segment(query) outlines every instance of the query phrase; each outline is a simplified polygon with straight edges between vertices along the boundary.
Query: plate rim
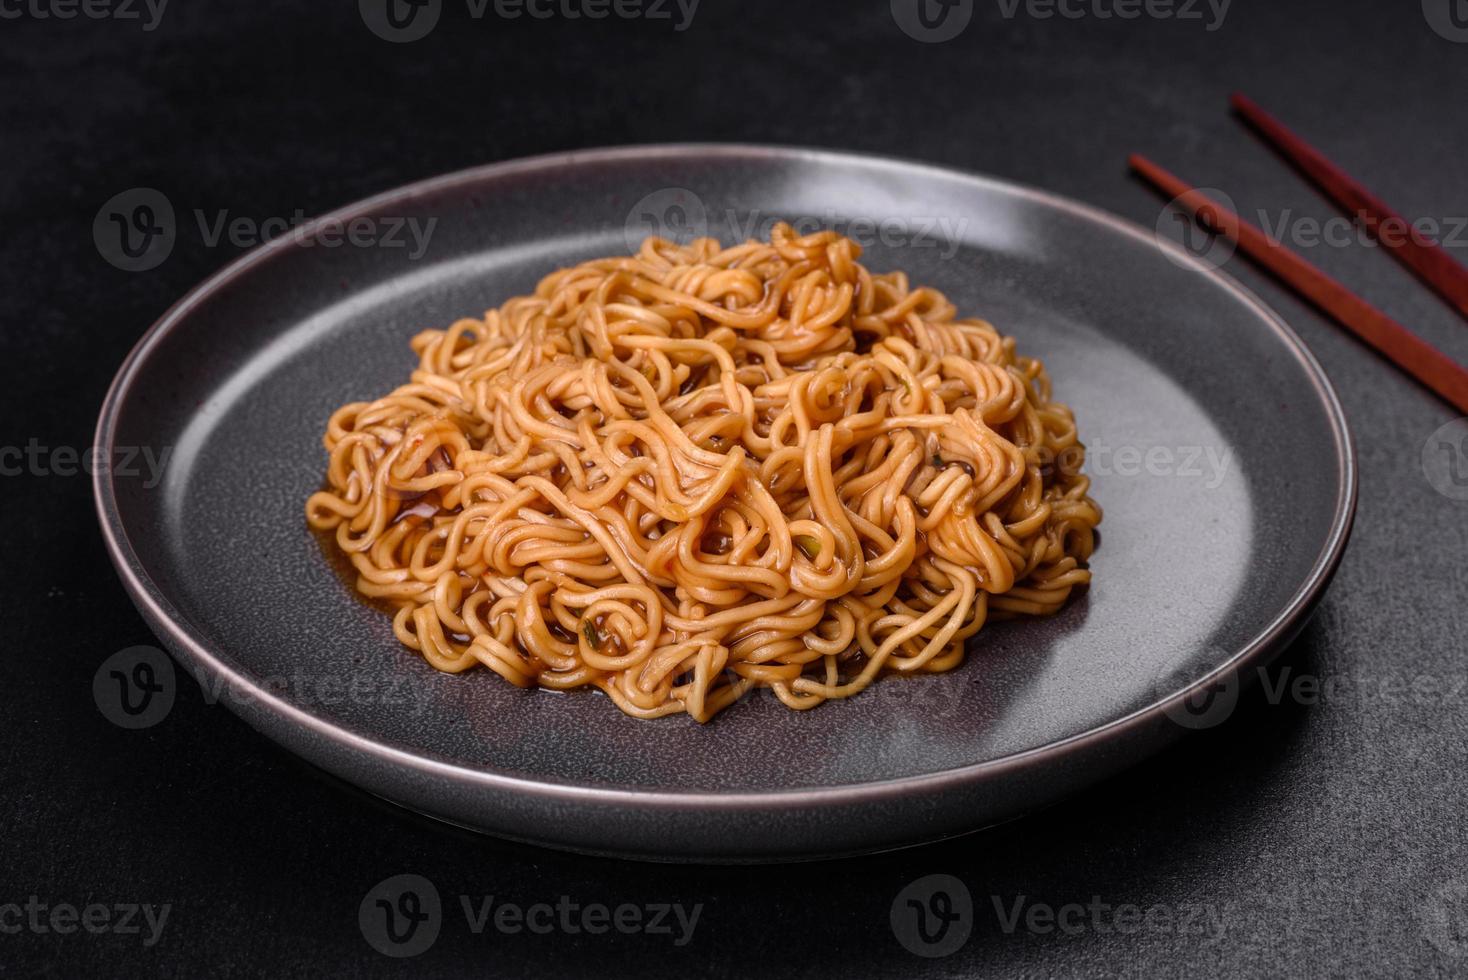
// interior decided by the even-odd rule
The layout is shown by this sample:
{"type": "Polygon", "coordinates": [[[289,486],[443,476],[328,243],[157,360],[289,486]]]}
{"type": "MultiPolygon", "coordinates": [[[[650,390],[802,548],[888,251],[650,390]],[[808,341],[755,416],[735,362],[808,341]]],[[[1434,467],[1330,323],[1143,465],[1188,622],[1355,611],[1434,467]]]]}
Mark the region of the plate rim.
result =
{"type": "MultiPolygon", "coordinates": [[[[209,296],[308,240],[324,225],[339,225],[382,208],[470,183],[604,163],[702,158],[862,165],[956,181],[1028,200],[1104,226],[1157,250],[1160,256],[1206,276],[1245,306],[1277,336],[1306,373],[1325,410],[1336,449],[1336,498],[1329,530],[1307,576],[1269,624],[1228,659],[1184,687],[1121,716],[1066,737],[992,759],[934,772],[825,786],[801,786],[767,790],[675,790],[593,785],[520,775],[430,757],[350,730],[328,717],[289,702],[223,662],[148,573],[129,540],[118,507],[111,467],[95,467],[91,483],[105,548],[130,597],[154,631],[163,630],[174,652],[183,651],[201,668],[248,693],[251,708],[330,743],[331,747],[427,777],[556,802],[694,811],[803,809],[864,804],[923,791],[953,790],[1036,765],[1051,765],[1145,730],[1221,680],[1237,675],[1290,638],[1307,620],[1339,565],[1354,522],[1359,480],[1356,449],[1342,405],[1323,367],[1296,332],[1252,291],[1229,274],[1202,261],[1182,247],[1102,208],[1012,181],[950,167],[883,154],[758,143],[684,142],[617,146],[548,153],[471,167],[401,185],[340,207],[303,223],[296,233],[259,244],[195,285],[165,310],[132,347],[109,386],[99,414],[93,445],[111,459],[119,414],[140,371],[159,342],[209,296]]],[[[236,711],[259,730],[257,719],[236,711]]]]}

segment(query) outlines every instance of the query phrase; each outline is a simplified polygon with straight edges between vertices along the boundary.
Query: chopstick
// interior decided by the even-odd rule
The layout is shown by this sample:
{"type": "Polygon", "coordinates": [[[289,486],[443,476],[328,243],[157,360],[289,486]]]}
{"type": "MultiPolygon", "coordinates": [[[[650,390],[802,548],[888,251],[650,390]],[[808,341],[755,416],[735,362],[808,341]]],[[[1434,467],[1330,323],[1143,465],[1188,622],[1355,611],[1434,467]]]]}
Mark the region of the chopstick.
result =
{"type": "Polygon", "coordinates": [[[1230,100],[1232,106],[1261,136],[1351,217],[1360,219],[1368,232],[1398,260],[1413,272],[1464,316],[1468,318],[1468,269],[1458,262],[1438,243],[1427,237],[1415,226],[1245,95],[1234,92],[1230,100]]]}
{"type": "Polygon", "coordinates": [[[1245,254],[1450,404],[1468,414],[1468,371],[1370,304],[1350,292],[1344,285],[1227,209],[1146,158],[1134,153],[1128,160],[1132,169],[1187,211],[1206,228],[1235,242],[1245,254]]]}

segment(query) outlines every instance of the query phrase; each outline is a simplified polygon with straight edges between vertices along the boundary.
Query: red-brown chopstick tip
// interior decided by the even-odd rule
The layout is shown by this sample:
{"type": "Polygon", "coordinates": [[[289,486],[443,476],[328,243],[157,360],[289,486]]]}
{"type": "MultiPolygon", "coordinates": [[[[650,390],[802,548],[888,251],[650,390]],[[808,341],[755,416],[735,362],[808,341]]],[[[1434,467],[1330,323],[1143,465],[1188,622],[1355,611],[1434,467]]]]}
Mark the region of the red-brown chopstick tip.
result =
{"type": "Polygon", "coordinates": [[[1131,169],[1150,183],[1175,198],[1193,190],[1172,174],[1142,155],[1134,153],[1127,158],[1131,169]]]}
{"type": "Polygon", "coordinates": [[[1133,153],[1128,156],[1128,166],[1134,172],[1150,180],[1162,171],[1160,167],[1141,154],[1133,153]]]}

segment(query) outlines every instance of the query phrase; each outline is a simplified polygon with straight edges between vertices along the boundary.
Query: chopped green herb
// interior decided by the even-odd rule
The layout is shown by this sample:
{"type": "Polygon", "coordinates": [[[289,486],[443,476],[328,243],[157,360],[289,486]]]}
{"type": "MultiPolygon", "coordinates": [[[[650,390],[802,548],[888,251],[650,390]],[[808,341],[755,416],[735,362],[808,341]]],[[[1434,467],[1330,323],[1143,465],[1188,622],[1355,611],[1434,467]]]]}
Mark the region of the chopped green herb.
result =
{"type": "Polygon", "coordinates": [[[590,647],[595,650],[600,648],[603,641],[602,637],[595,623],[590,620],[584,620],[582,627],[582,633],[590,647]]]}
{"type": "Polygon", "coordinates": [[[939,454],[934,453],[931,459],[933,466],[940,469],[944,467],[945,463],[939,454]]]}
{"type": "Polygon", "coordinates": [[[818,538],[808,535],[795,535],[793,540],[797,548],[809,559],[813,561],[818,557],[821,551],[821,543],[818,538]]]}

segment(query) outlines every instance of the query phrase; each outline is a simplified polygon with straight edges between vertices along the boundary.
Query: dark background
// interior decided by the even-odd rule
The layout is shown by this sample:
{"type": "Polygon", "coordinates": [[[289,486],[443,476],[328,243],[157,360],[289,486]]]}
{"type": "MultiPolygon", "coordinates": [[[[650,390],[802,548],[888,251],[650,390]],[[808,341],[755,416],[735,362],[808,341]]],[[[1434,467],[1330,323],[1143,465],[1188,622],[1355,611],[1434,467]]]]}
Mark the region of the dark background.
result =
{"type": "MultiPolygon", "coordinates": [[[[1468,668],[1462,660],[1468,616],[1468,505],[1435,492],[1418,461],[1427,437],[1455,415],[1239,259],[1228,268],[1281,313],[1315,351],[1339,389],[1361,453],[1361,497],[1353,543],[1316,617],[1273,674],[1334,682],[1319,699],[1250,695],[1231,719],[1091,792],[1013,824],[947,844],[858,860],[755,869],[659,867],[564,855],[460,833],[380,804],[298,762],[185,684],[163,723],[132,733],[105,721],[90,695],[93,672],[115,650],[154,641],[119,586],[99,540],[86,477],[27,474],[3,477],[5,641],[0,676],[0,902],[172,904],[162,937],[0,931],[0,974],[18,976],[418,974],[1000,976],[1468,975],[1468,668]],[[666,936],[470,934],[456,906],[459,893],[515,902],[704,903],[694,940],[679,949],[666,936]],[[432,879],[448,905],[442,936],[421,958],[397,962],[372,951],[357,926],[357,904],[380,879],[407,871],[432,879]],[[1032,902],[1211,908],[1222,936],[1157,927],[1129,937],[1088,925],[1076,935],[1001,930],[993,905],[1032,902]],[[976,918],[968,944],[944,959],[915,957],[893,937],[888,910],[905,884],[938,872],[965,882],[976,918]]],[[[154,31],[122,19],[0,18],[0,247],[5,445],[87,448],[106,385],[131,345],[177,296],[240,252],[227,242],[211,247],[184,221],[172,256],[150,272],[123,273],[99,256],[91,225],[103,201],[134,186],[157,187],[182,214],[311,215],[420,177],[529,154],[610,144],[701,140],[787,143],[879,152],[985,172],[1073,196],[1153,227],[1162,203],[1124,171],[1126,153],[1142,150],[1197,184],[1225,188],[1245,213],[1324,219],[1336,213],[1226,113],[1227,93],[1244,88],[1411,217],[1468,214],[1468,45],[1435,31],[1419,3],[1234,1],[1222,23],[1161,17],[1048,19],[983,0],[957,40],[921,44],[899,31],[886,0],[820,3],[703,1],[685,32],[667,20],[473,19],[453,0],[427,39],[391,45],[370,33],[352,1],[232,4],[173,1],[154,31]]],[[[1456,358],[1468,361],[1466,326],[1381,252],[1357,244],[1301,250],[1456,358]]]]}

